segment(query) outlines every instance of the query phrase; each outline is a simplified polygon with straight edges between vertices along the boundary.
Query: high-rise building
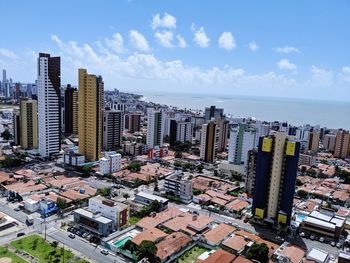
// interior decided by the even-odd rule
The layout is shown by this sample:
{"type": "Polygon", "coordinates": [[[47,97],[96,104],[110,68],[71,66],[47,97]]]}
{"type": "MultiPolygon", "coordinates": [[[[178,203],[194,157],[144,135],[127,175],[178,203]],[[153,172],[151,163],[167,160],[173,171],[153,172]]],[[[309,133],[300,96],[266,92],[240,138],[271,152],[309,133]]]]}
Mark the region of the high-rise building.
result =
{"type": "Polygon", "coordinates": [[[164,116],[163,112],[158,110],[154,110],[154,108],[147,108],[147,133],[146,142],[149,149],[153,149],[156,146],[162,146],[163,144],[164,128],[164,116]]]}
{"type": "Polygon", "coordinates": [[[20,138],[21,134],[20,123],[20,111],[18,110],[14,110],[13,115],[13,127],[14,141],[15,145],[20,145],[20,138]]]}
{"type": "Polygon", "coordinates": [[[20,128],[21,132],[20,139],[22,149],[33,149],[38,147],[38,120],[37,105],[37,101],[35,100],[21,99],[20,104],[20,128]]]}
{"type": "Polygon", "coordinates": [[[309,132],[308,143],[307,149],[308,151],[317,152],[318,150],[319,143],[320,137],[320,132],[315,130],[309,132]]]}
{"type": "Polygon", "coordinates": [[[69,84],[68,83],[64,91],[64,117],[65,115],[64,122],[65,126],[64,126],[66,135],[67,134],[78,134],[78,93],[77,88],[73,87],[69,84]]]}
{"type": "Polygon", "coordinates": [[[238,125],[233,126],[230,132],[230,137],[228,157],[228,161],[233,163],[237,165],[247,165],[248,151],[253,150],[256,146],[256,142],[257,132],[255,128],[251,128],[245,123],[241,123],[238,125]]]}
{"type": "Polygon", "coordinates": [[[79,105],[78,108],[79,116],[78,125],[79,147],[79,153],[85,155],[89,161],[94,161],[99,159],[102,155],[103,118],[103,102],[104,84],[101,76],[97,76],[90,74],[88,74],[86,69],[79,69],[78,72],[79,77],[78,96],[79,105]]]}
{"type": "Polygon", "coordinates": [[[173,145],[175,141],[181,142],[192,141],[192,123],[190,119],[183,119],[179,120],[173,119],[169,119],[169,141],[170,145],[173,145]]]}
{"type": "Polygon", "coordinates": [[[245,187],[246,191],[249,195],[253,195],[254,190],[254,186],[256,169],[257,154],[257,150],[251,150],[249,151],[248,152],[248,156],[246,170],[245,187]]]}
{"type": "Polygon", "coordinates": [[[215,121],[213,120],[207,123],[202,125],[201,135],[200,152],[200,159],[206,162],[214,162],[216,159],[217,150],[219,138],[219,129],[215,121]]]}
{"type": "Polygon", "coordinates": [[[103,147],[104,151],[116,150],[121,148],[122,135],[123,131],[123,112],[114,110],[106,109],[103,114],[103,147]]]}
{"type": "Polygon", "coordinates": [[[104,153],[104,157],[100,159],[100,173],[104,175],[107,174],[113,173],[119,171],[121,168],[121,154],[114,152],[116,151],[112,151],[110,152],[106,152],[104,153]]]}
{"type": "Polygon", "coordinates": [[[336,135],[336,139],[334,153],[334,157],[338,158],[342,158],[345,159],[350,153],[350,136],[349,131],[343,130],[338,130],[337,134],[336,135]]]}
{"type": "Polygon", "coordinates": [[[141,127],[141,113],[136,112],[134,113],[130,113],[125,116],[125,128],[129,130],[128,131],[132,133],[137,132],[139,132],[141,127]]]}
{"type": "Polygon", "coordinates": [[[224,109],[220,108],[216,108],[216,106],[205,107],[205,122],[207,122],[211,120],[212,118],[216,119],[225,115],[223,113],[224,111],[224,109]]]}
{"type": "Polygon", "coordinates": [[[222,152],[225,151],[228,143],[229,122],[225,117],[220,117],[217,119],[217,123],[219,130],[219,135],[218,148],[218,152],[222,152]]]}
{"type": "Polygon", "coordinates": [[[38,104],[39,142],[39,154],[43,157],[48,157],[59,152],[60,151],[61,129],[61,99],[60,90],[61,82],[60,61],[60,57],[52,57],[48,54],[40,53],[38,60],[38,77],[37,82],[38,104]]]}
{"type": "Polygon", "coordinates": [[[335,148],[336,139],[336,135],[334,134],[327,134],[325,135],[324,136],[323,143],[323,147],[327,150],[331,152],[334,152],[335,148]]]}
{"type": "Polygon", "coordinates": [[[254,185],[260,187],[254,187],[253,202],[253,213],[255,217],[270,222],[277,222],[288,226],[291,218],[294,194],[300,147],[300,143],[295,141],[293,137],[288,137],[285,132],[277,132],[273,131],[270,136],[260,137],[259,142],[256,164],[255,179],[254,185]]]}

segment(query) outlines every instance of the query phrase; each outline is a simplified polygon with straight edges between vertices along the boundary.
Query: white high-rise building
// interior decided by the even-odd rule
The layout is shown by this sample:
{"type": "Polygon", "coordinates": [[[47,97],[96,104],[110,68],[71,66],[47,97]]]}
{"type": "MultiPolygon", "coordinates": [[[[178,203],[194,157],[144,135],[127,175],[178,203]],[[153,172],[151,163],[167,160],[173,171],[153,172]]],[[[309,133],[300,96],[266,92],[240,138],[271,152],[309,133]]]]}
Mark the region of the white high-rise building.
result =
{"type": "Polygon", "coordinates": [[[53,154],[58,153],[60,150],[61,110],[60,99],[61,101],[60,92],[61,81],[60,74],[60,57],[52,57],[48,54],[40,53],[38,60],[38,78],[37,82],[38,96],[38,102],[39,144],[39,152],[42,157],[49,157],[53,154]]]}
{"type": "Polygon", "coordinates": [[[246,165],[248,158],[248,152],[253,149],[257,147],[256,140],[257,135],[257,130],[253,128],[249,128],[247,125],[242,123],[232,128],[230,132],[229,150],[228,155],[228,161],[238,165],[246,165]]]}
{"type": "Polygon", "coordinates": [[[156,110],[153,109],[155,108],[147,108],[147,136],[146,141],[148,148],[148,149],[152,149],[156,146],[162,146],[163,144],[164,130],[164,115],[162,111],[156,110]]]}
{"type": "Polygon", "coordinates": [[[121,168],[121,154],[114,152],[116,151],[113,151],[109,152],[105,152],[105,156],[104,157],[100,159],[100,173],[104,175],[105,174],[113,173],[119,171],[121,168]]]}

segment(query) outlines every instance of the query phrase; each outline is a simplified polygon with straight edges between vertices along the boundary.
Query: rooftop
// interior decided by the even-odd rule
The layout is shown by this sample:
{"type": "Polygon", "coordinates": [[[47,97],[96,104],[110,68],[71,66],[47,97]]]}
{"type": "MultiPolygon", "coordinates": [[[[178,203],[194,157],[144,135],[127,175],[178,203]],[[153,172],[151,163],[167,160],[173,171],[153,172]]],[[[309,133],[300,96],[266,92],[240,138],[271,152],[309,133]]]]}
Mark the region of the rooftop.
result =
{"type": "Polygon", "coordinates": [[[171,207],[159,213],[152,217],[152,216],[145,217],[140,220],[136,225],[139,227],[144,229],[153,228],[159,225],[160,224],[165,222],[183,213],[183,212],[178,209],[174,207],[171,207]]]}
{"type": "Polygon", "coordinates": [[[223,245],[238,252],[239,251],[243,250],[248,243],[248,241],[246,241],[244,237],[237,235],[236,235],[232,237],[223,242],[223,245]]]}
{"type": "Polygon", "coordinates": [[[132,241],[137,245],[140,245],[142,241],[147,240],[154,242],[155,242],[167,236],[167,234],[160,230],[156,228],[149,228],[140,233],[136,236],[134,237],[132,241]]]}
{"type": "Polygon", "coordinates": [[[236,256],[222,249],[218,249],[207,258],[208,259],[202,260],[198,260],[197,263],[218,263],[216,262],[225,263],[231,263],[236,257],[236,256]]]}
{"type": "Polygon", "coordinates": [[[215,227],[208,231],[204,234],[204,238],[211,242],[211,243],[218,244],[224,240],[225,238],[226,237],[234,231],[235,231],[235,228],[232,226],[228,225],[224,223],[220,223],[220,224],[215,226],[215,227]]]}
{"type": "Polygon", "coordinates": [[[78,209],[77,209],[73,212],[93,220],[104,224],[107,224],[112,222],[113,221],[109,219],[100,215],[100,213],[93,213],[85,209],[80,208],[78,209]]]}
{"type": "Polygon", "coordinates": [[[157,244],[157,257],[158,257],[162,260],[181,250],[183,248],[187,246],[191,241],[189,237],[184,234],[180,232],[174,232],[166,237],[165,239],[157,244]]]}

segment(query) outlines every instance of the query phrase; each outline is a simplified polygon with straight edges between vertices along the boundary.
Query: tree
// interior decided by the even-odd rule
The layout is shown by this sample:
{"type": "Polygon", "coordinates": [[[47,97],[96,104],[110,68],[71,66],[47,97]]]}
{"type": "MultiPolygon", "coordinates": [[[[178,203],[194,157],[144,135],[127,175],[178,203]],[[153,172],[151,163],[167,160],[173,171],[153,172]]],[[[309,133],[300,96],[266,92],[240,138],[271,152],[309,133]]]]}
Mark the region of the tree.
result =
{"type": "Polygon", "coordinates": [[[204,168],[203,165],[199,164],[196,168],[197,168],[198,173],[202,173],[204,168]]]}
{"type": "Polygon", "coordinates": [[[15,156],[14,157],[8,156],[7,157],[6,155],[5,160],[4,160],[0,162],[0,167],[6,168],[10,168],[20,166],[22,162],[22,160],[15,156]]]}
{"type": "Polygon", "coordinates": [[[154,242],[147,240],[143,240],[140,245],[138,251],[138,252],[140,259],[145,258],[146,258],[150,261],[148,262],[155,262],[156,260],[157,247],[156,246],[154,243],[154,242]]]}
{"type": "Polygon", "coordinates": [[[309,192],[305,192],[307,191],[300,189],[302,190],[298,190],[297,194],[300,198],[304,198],[303,199],[307,197],[308,193],[309,192]]]}
{"type": "Polygon", "coordinates": [[[1,137],[5,138],[3,139],[6,140],[10,140],[12,138],[12,134],[10,133],[8,129],[6,129],[1,133],[1,137]]]}
{"type": "Polygon", "coordinates": [[[65,199],[58,197],[57,200],[56,204],[59,209],[64,209],[68,207],[67,201],[65,199]]]}
{"type": "Polygon", "coordinates": [[[127,193],[124,193],[123,196],[126,200],[131,196],[127,193]]]}
{"type": "Polygon", "coordinates": [[[174,155],[176,159],[177,158],[182,158],[182,153],[180,151],[176,151],[174,155]]]}
{"type": "Polygon", "coordinates": [[[97,190],[96,194],[99,195],[103,196],[105,197],[110,196],[111,192],[111,188],[101,188],[97,190]]]}
{"type": "Polygon", "coordinates": [[[141,170],[141,167],[140,162],[136,161],[132,161],[129,166],[128,169],[133,172],[137,172],[141,170]]]}
{"type": "Polygon", "coordinates": [[[301,166],[301,173],[304,174],[305,173],[307,169],[306,170],[306,166],[301,166]]]}
{"type": "Polygon", "coordinates": [[[86,165],[82,167],[81,166],[80,171],[85,174],[90,174],[88,173],[92,172],[92,168],[91,165],[86,165]]]}
{"type": "Polygon", "coordinates": [[[256,244],[253,244],[247,253],[246,256],[248,259],[253,259],[258,261],[262,263],[267,263],[269,259],[268,252],[269,254],[269,249],[267,245],[264,243],[260,244],[254,243],[256,244]]]}

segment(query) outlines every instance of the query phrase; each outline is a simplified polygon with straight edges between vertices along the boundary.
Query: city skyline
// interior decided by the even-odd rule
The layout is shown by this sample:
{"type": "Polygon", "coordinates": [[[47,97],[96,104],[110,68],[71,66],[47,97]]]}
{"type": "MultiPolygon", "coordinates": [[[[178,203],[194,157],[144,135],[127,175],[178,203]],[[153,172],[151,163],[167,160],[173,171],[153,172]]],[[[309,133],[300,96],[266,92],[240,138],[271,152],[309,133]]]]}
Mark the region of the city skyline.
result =
{"type": "MultiPolygon", "coordinates": [[[[349,54],[345,51],[350,41],[347,27],[349,3],[343,0],[332,5],[326,1],[305,3],[301,6],[293,6],[290,2],[280,5],[269,2],[262,4],[255,2],[243,4],[226,2],[220,6],[216,6],[212,3],[201,3],[201,12],[192,12],[197,4],[189,3],[189,8],[185,10],[182,4],[153,2],[149,5],[137,1],[107,2],[100,6],[83,5],[78,1],[74,3],[50,3],[52,13],[46,15],[43,10],[46,6],[39,2],[27,4],[23,3],[15,9],[18,16],[26,16],[27,20],[11,21],[11,26],[4,27],[4,35],[12,35],[8,38],[3,38],[0,48],[0,67],[7,69],[8,75],[21,82],[33,82],[36,77],[36,58],[39,52],[46,52],[61,56],[62,72],[62,84],[69,83],[77,85],[77,69],[81,66],[104,76],[107,91],[116,88],[129,92],[156,91],[172,91],[211,94],[222,94],[350,101],[348,89],[350,82],[349,54]],[[48,25],[41,23],[41,19],[48,19],[48,15],[60,18],[59,22],[48,25]],[[106,14],[90,21],[91,15],[96,11],[106,14]],[[79,21],[75,21],[75,10],[80,10],[79,21]],[[40,30],[26,30],[29,26],[37,29],[40,24],[40,30]],[[40,19],[36,16],[40,12],[40,19]]],[[[16,3],[4,1],[1,5],[5,5],[8,10],[15,8],[16,3]]],[[[9,21],[10,13],[5,12],[0,21],[9,21]]]]}

